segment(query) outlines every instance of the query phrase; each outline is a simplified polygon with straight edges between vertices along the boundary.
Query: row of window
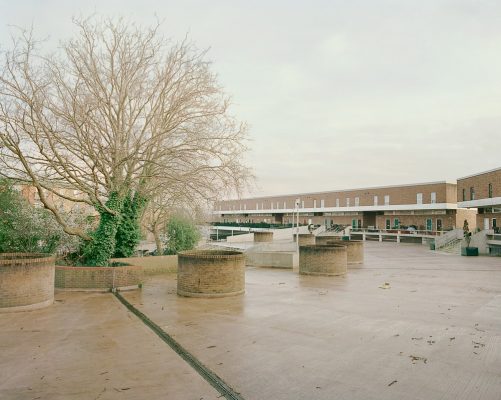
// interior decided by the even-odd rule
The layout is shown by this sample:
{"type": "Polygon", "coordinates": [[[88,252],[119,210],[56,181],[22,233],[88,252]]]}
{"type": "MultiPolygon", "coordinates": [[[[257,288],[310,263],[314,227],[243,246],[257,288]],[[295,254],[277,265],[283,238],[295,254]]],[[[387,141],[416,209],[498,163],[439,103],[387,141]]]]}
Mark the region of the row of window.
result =
{"type": "MultiPolygon", "coordinates": [[[[475,200],[475,189],[473,186],[469,188],[469,200],[475,200]]],[[[492,183],[489,183],[488,186],[488,198],[492,198],[493,196],[493,187],[492,183]]],[[[462,190],[462,201],[467,201],[467,191],[464,187],[462,190]]]]}
{"type": "MultiPolygon", "coordinates": [[[[287,209],[287,202],[283,201],[283,208],[282,203],[277,201],[278,202],[271,202],[270,205],[271,210],[276,209],[287,209]]],[[[417,193],[416,200],[416,204],[423,204],[423,193],[417,193]]],[[[265,206],[265,202],[256,202],[255,210],[263,210],[265,206]]],[[[305,208],[305,201],[303,200],[299,201],[299,198],[293,208],[299,207],[300,208],[305,208]]],[[[436,192],[432,192],[430,196],[430,203],[435,205],[436,201],[436,192]]],[[[390,196],[385,194],[384,199],[384,205],[386,206],[390,205],[390,196]]],[[[355,196],[354,201],[354,206],[359,208],[360,202],[360,198],[355,196]]],[[[379,198],[376,194],[374,197],[374,206],[379,206],[379,198]]],[[[239,211],[247,210],[247,203],[239,206],[239,211]]],[[[346,197],[346,207],[351,207],[351,199],[346,197]]],[[[320,208],[325,208],[325,200],[321,198],[320,203],[320,208]]],[[[340,207],[340,199],[336,199],[335,203],[335,207],[340,207]]],[[[315,198],[313,201],[313,208],[317,208],[317,201],[315,198]]],[[[234,204],[231,209],[236,210],[236,206],[234,204]]],[[[219,206],[219,211],[222,211],[222,205],[219,206]]]]}

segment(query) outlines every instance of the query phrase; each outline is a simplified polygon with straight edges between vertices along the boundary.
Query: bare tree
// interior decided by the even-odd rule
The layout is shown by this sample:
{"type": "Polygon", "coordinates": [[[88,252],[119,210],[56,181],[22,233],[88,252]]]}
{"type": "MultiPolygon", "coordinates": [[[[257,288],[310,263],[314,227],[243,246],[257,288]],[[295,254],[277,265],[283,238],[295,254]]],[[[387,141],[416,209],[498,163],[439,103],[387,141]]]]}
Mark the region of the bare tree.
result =
{"type": "Polygon", "coordinates": [[[229,98],[218,83],[205,54],[186,41],[174,45],[159,34],[159,26],[143,29],[125,21],[87,19],[73,21],[79,32],[76,38],[61,44],[61,54],[41,54],[30,31],[13,39],[12,49],[5,53],[0,72],[0,174],[35,186],[45,208],[49,209],[66,232],[102,247],[98,242],[108,241],[108,248],[98,257],[100,262],[113,254],[115,236],[120,223],[123,204],[126,199],[140,200],[145,204],[158,192],[173,193],[177,190],[213,196],[226,190],[240,187],[246,179],[247,169],[241,161],[245,148],[246,127],[229,113],[229,98]],[[91,235],[77,227],[70,226],[51,202],[47,192],[69,201],[87,203],[101,214],[100,227],[91,235]],[[74,189],[75,195],[68,194],[68,188],[74,189]]]}

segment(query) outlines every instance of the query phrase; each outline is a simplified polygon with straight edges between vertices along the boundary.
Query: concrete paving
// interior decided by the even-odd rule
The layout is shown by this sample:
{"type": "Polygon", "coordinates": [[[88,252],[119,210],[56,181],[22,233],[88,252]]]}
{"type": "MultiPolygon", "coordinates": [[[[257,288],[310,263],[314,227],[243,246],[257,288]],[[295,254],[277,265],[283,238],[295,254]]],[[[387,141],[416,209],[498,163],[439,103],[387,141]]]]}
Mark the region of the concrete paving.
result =
{"type": "MultiPolygon", "coordinates": [[[[172,274],[149,278],[141,291],[123,293],[126,298],[170,334],[246,399],[364,399],[501,399],[501,258],[455,256],[433,252],[419,245],[367,242],[365,264],[350,269],[346,277],[300,276],[289,270],[248,268],[246,294],[239,297],[208,299],[183,298],[176,295],[176,276],[172,274]]],[[[56,304],[44,310],[0,315],[0,399],[214,399],[218,394],[183,361],[110,294],[58,293],[56,304]]]]}
{"type": "Polygon", "coordinates": [[[217,399],[219,394],[138,319],[126,310],[112,294],[73,293],[57,293],[55,304],[46,309],[28,312],[0,314],[0,400],[46,400],[169,399],[217,399]]]}

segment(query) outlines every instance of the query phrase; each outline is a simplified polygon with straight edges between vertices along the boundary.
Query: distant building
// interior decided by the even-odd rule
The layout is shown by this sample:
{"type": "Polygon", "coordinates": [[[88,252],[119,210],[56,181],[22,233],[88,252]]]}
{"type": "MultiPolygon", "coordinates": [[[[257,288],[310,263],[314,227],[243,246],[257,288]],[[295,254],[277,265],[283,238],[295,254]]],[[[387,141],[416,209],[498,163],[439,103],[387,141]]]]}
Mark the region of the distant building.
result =
{"type": "Polygon", "coordinates": [[[478,173],[458,179],[457,184],[458,207],[475,208],[479,210],[476,217],[476,226],[482,230],[487,230],[496,228],[501,225],[501,167],[493,170],[478,173]]]}
{"type": "Polygon", "coordinates": [[[412,225],[420,230],[439,231],[462,227],[464,219],[468,219],[471,227],[475,227],[475,211],[458,208],[456,183],[438,182],[341,190],[335,191],[272,196],[222,201],[215,204],[213,214],[216,222],[264,222],[282,224],[292,223],[295,201],[299,200],[299,221],[303,224],[311,223],[329,226],[334,224],[343,225],[350,225],[354,228],[365,228],[392,229],[412,225]]]}

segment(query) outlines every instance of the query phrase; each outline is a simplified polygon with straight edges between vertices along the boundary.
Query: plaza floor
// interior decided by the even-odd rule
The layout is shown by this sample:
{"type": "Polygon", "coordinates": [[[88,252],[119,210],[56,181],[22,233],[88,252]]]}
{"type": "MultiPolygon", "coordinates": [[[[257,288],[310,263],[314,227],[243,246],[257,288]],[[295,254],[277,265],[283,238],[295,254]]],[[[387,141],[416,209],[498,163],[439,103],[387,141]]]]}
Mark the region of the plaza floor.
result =
{"type": "MultiPolygon", "coordinates": [[[[246,399],[424,399],[501,399],[501,258],[456,256],[434,252],[418,245],[366,242],[365,264],[350,269],[346,277],[299,276],[290,270],[248,268],[246,275],[246,294],[239,297],[215,299],[182,298],[176,295],[176,275],[149,277],[142,290],[123,293],[124,297],[172,336],[246,399]]],[[[213,399],[220,395],[110,294],[56,293],[56,304],[44,310],[12,314],[0,314],[0,399],[213,399]]]]}

